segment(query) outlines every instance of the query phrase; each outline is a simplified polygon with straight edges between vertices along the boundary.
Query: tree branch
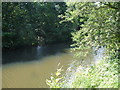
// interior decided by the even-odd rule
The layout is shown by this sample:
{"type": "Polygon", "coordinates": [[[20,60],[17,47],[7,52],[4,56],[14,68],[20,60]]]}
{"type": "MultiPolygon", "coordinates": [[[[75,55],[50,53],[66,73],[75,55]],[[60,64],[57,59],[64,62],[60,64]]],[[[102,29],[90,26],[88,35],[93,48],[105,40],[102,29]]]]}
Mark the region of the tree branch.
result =
{"type": "Polygon", "coordinates": [[[115,9],[119,9],[116,7],[112,6],[110,2],[109,1],[107,5],[106,3],[103,5],[106,5],[110,8],[115,9]]]}

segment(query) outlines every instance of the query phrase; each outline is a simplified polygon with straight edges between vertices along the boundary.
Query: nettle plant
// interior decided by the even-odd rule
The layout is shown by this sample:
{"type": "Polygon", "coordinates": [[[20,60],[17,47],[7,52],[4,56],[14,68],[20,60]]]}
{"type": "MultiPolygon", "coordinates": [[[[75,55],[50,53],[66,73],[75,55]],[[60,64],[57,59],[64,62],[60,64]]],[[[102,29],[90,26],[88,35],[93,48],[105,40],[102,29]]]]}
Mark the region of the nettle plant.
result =
{"type": "Polygon", "coordinates": [[[62,68],[62,67],[58,69],[57,70],[53,75],[52,73],[49,81],[47,78],[46,82],[48,86],[49,84],[50,88],[61,88],[62,86],[62,84],[63,86],[65,82],[64,81],[65,78],[64,77],[62,74],[63,69],[62,68]]]}

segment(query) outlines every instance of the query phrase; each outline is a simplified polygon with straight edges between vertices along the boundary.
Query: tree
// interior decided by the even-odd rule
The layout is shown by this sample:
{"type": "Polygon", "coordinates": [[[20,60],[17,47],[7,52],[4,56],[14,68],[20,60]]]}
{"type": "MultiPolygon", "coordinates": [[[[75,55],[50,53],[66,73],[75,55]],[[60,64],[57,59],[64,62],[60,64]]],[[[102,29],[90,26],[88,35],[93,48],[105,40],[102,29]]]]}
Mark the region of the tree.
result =
{"type": "MultiPolygon", "coordinates": [[[[65,16],[67,21],[69,21],[69,20],[74,23],[74,18],[77,22],[78,20],[78,16],[80,16],[86,18],[87,18],[83,25],[81,25],[82,28],[78,31],[77,31],[72,34],[73,36],[72,38],[75,43],[73,45],[75,50],[84,50],[90,48],[96,47],[96,50],[99,47],[103,46],[106,47],[110,54],[111,52],[112,54],[112,55],[117,54],[120,47],[120,40],[119,36],[120,32],[119,27],[120,27],[119,20],[119,13],[120,15],[119,7],[120,2],[100,2],[96,3],[86,2],[82,2],[78,3],[69,3],[67,4],[69,8],[68,9],[65,16]],[[71,8],[72,6],[72,10],[71,8]],[[70,14],[72,15],[69,15],[70,14]]],[[[116,58],[117,55],[115,55],[116,58]]],[[[81,20],[83,21],[82,18],[81,20]]],[[[81,54],[80,52],[79,55],[81,54]]]]}
{"type": "Polygon", "coordinates": [[[63,1],[62,3],[56,2],[3,2],[2,5],[2,11],[3,15],[2,19],[3,23],[3,27],[2,29],[3,33],[2,38],[3,36],[3,47],[14,47],[25,46],[38,45],[54,43],[63,42],[69,40],[70,40],[71,34],[70,34],[72,30],[70,24],[71,24],[70,22],[64,23],[60,23],[61,19],[62,18],[58,17],[59,15],[64,14],[64,13],[66,10],[66,5],[63,1]],[[66,34],[68,35],[63,35],[66,34]]]}

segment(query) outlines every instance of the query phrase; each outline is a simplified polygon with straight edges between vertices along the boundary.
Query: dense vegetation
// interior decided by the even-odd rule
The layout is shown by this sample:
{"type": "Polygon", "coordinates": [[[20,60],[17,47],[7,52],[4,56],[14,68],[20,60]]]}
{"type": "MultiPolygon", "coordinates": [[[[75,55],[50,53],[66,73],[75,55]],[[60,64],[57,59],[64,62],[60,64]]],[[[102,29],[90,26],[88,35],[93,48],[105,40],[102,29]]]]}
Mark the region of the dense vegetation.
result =
{"type": "MultiPolygon", "coordinates": [[[[51,76],[51,80],[47,80],[47,84],[52,88],[117,88],[119,87],[119,83],[118,79],[119,73],[120,72],[118,66],[120,63],[119,64],[119,59],[120,39],[119,34],[120,36],[120,16],[119,18],[120,12],[120,2],[95,2],[97,3],[91,2],[84,2],[86,3],[80,2],[77,2],[73,3],[67,3],[67,8],[65,16],[64,15],[61,17],[66,19],[63,21],[70,21],[74,24],[80,22],[80,21],[84,21],[84,22],[81,26],[80,25],[81,29],[73,33],[72,34],[72,39],[74,42],[75,43],[71,46],[74,46],[73,50],[75,51],[77,50],[76,56],[82,57],[80,56],[86,56],[88,52],[80,52],[83,51],[88,51],[86,50],[95,48],[95,50],[96,50],[101,47],[104,47],[106,51],[105,50],[105,55],[102,61],[99,62],[91,66],[85,66],[81,68],[81,65],[78,65],[76,70],[75,71],[71,76],[75,76],[74,77],[70,77],[68,81],[66,78],[66,75],[61,75],[61,69],[58,69],[55,75],[51,76]],[[79,17],[83,17],[83,19],[79,19],[79,17]]],[[[69,71],[72,72],[72,71],[73,70],[69,71]]],[[[67,75],[69,73],[68,71],[67,75]]]]}
{"type": "Polygon", "coordinates": [[[66,11],[66,4],[64,3],[57,3],[39,2],[41,3],[33,2],[35,3],[27,2],[3,2],[2,5],[2,29],[3,47],[8,48],[13,48],[23,46],[39,45],[55,43],[69,41],[71,40],[71,34],[70,34],[73,29],[71,29],[71,24],[70,22],[64,23],[60,23],[60,22],[62,19],[57,16],[65,13],[64,12],[66,11]]]}
{"type": "MultiPolygon", "coordinates": [[[[120,36],[119,38],[120,32],[120,2],[76,2],[58,3],[54,2],[50,3],[46,2],[36,3],[12,3],[8,2],[10,3],[2,3],[2,17],[3,29],[2,27],[3,35],[2,33],[3,41],[3,47],[8,48],[24,46],[39,45],[55,43],[61,42],[70,41],[72,36],[73,45],[72,43],[72,48],[73,46],[72,51],[77,51],[76,56],[79,57],[85,56],[89,53],[88,51],[93,49],[94,47],[95,52],[99,47],[104,47],[105,51],[105,57],[101,61],[90,66],[74,65],[76,68],[74,71],[74,73],[71,69],[68,73],[66,70],[67,74],[70,72],[73,72],[72,75],[70,75],[75,77],[69,77],[69,79],[66,79],[66,74],[62,74],[62,68],[58,69],[54,76],[52,75],[50,80],[47,80],[47,84],[52,88],[117,88],[119,87],[118,78],[120,72],[118,64],[119,66],[120,53],[119,55],[120,47],[120,36]]],[[[79,60],[75,62],[77,63],[79,60]]]]}

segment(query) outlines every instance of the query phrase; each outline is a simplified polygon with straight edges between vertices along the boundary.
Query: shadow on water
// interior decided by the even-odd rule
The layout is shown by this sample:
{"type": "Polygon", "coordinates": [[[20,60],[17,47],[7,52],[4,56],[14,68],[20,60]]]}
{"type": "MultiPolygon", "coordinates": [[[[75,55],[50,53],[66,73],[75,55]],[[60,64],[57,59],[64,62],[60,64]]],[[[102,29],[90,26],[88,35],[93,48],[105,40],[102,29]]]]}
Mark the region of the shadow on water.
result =
{"type": "Polygon", "coordinates": [[[65,50],[66,49],[70,47],[69,45],[71,44],[55,44],[53,45],[39,46],[33,47],[29,47],[21,48],[14,50],[3,50],[2,53],[2,64],[5,64],[17,62],[24,62],[36,60],[42,60],[42,58],[52,55],[56,55],[62,53],[66,53],[65,50]]]}

